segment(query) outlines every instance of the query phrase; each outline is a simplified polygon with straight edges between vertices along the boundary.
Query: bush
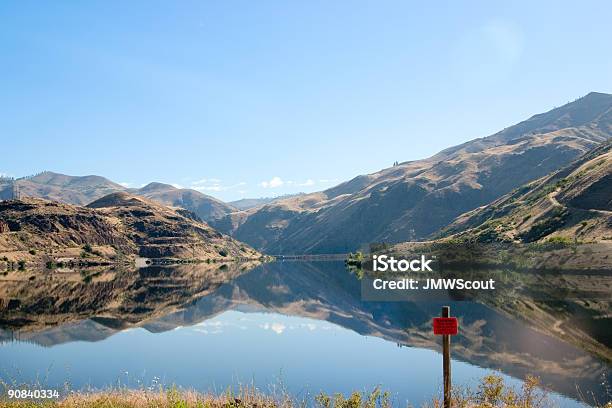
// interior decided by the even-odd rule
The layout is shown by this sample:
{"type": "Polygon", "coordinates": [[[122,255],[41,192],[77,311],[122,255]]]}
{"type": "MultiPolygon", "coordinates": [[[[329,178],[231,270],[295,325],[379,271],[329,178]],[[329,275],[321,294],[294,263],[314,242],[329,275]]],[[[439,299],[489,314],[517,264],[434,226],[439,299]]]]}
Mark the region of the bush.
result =
{"type": "Polygon", "coordinates": [[[551,237],[547,239],[547,242],[552,244],[556,244],[562,247],[565,246],[569,246],[573,244],[573,240],[571,238],[562,236],[554,236],[556,237],[551,237]]]}
{"type": "Polygon", "coordinates": [[[569,211],[566,209],[554,208],[548,217],[534,224],[529,231],[527,231],[520,235],[521,239],[526,242],[534,242],[554,232],[565,224],[565,220],[569,217],[569,211]]]}
{"type": "Polygon", "coordinates": [[[226,257],[228,256],[228,252],[224,249],[222,249],[218,251],[219,255],[224,256],[222,257],[226,257]]]}

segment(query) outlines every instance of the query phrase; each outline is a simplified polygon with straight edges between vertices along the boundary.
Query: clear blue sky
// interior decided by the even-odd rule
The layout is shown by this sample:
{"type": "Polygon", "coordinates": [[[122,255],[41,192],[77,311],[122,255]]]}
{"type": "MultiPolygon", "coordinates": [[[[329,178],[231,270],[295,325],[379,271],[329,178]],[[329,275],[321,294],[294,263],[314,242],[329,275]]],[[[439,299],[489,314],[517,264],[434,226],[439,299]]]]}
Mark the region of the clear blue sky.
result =
{"type": "Polygon", "coordinates": [[[0,132],[2,143],[1,173],[18,176],[49,170],[75,175],[98,174],[135,187],[153,180],[194,187],[225,200],[319,190],[361,174],[390,166],[394,162],[423,158],[449,146],[485,135],[593,91],[612,92],[612,54],[610,50],[612,1],[563,2],[432,2],[431,6],[405,1],[88,1],[13,1],[0,2],[0,132]]]}

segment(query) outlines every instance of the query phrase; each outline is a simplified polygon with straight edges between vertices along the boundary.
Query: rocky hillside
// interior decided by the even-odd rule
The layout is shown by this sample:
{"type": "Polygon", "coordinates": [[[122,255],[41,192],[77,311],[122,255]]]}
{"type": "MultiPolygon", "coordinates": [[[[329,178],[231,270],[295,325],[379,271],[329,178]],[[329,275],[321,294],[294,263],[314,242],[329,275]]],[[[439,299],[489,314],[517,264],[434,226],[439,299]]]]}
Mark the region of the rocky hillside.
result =
{"type": "Polygon", "coordinates": [[[165,257],[199,259],[227,259],[260,257],[255,250],[220,233],[201,221],[192,213],[186,210],[169,208],[142,198],[121,192],[111,194],[93,202],[87,207],[83,207],[31,198],[0,202],[0,232],[0,257],[6,257],[10,260],[38,260],[45,257],[56,259],[61,257],[115,259],[121,256],[165,257]]]}
{"type": "Polygon", "coordinates": [[[44,253],[49,254],[78,256],[83,247],[87,244],[98,247],[113,248],[113,254],[118,252],[133,253],[138,251],[136,246],[115,221],[93,210],[87,208],[38,199],[29,198],[17,201],[0,201],[0,223],[6,225],[0,234],[0,258],[6,257],[11,260],[31,259],[44,253]],[[74,247],[74,252],[69,252],[74,247]]]}
{"type": "Polygon", "coordinates": [[[238,217],[234,215],[225,224],[226,231],[232,231],[236,238],[268,253],[335,253],[352,251],[372,242],[396,242],[426,239],[435,235],[461,214],[491,202],[518,187],[560,169],[575,159],[608,139],[612,134],[612,94],[590,93],[584,97],[543,114],[538,115],[486,138],[477,139],[441,152],[431,158],[404,163],[372,174],[363,175],[325,191],[276,201],[238,217]]]}
{"type": "Polygon", "coordinates": [[[21,178],[14,181],[7,179],[0,179],[0,199],[12,199],[13,182],[16,184],[22,196],[39,198],[77,205],[86,205],[102,197],[115,192],[126,192],[144,197],[168,206],[182,207],[197,214],[203,221],[212,221],[220,219],[226,215],[236,211],[236,208],[221,201],[192,189],[180,189],[168,184],[154,182],[138,189],[129,189],[100,176],[91,175],[87,176],[72,176],[46,171],[34,176],[21,178]]]}
{"type": "Polygon", "coordinates": [[[517,189],[490,204],[464,214],[459,217],[439,235],[443,237],[453,235],[459,238],[466,238],[482,242],[502,241],[521,242],[547,241],[558,242],[612,242],[612,143],[608,142],[578,159],[570,165],[552,174],[517,189]]]}
{"type": "Polygon", "coordinates": [[[186,210],[169,208],[149,200],[125,193],[114,193],[93,202],[87,206],[109,217],[118,219],[128,229],[131,239],[139,246],[139,256],[156,258],[163,257],[171,257],[192,258],[255,257],[260,255],[251,248],[238,242],[227,236],[220,233],[201,221],[196,215],[186,210]]]}

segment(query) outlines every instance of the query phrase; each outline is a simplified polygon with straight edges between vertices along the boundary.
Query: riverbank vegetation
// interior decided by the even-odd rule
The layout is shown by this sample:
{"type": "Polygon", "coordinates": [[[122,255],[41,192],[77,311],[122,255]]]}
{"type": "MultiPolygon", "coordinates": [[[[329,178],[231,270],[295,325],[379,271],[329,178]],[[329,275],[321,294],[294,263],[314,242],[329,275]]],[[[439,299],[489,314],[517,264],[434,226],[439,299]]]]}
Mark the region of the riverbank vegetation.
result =
{"type": "MultiPolygon", "coordinates": [[[[193,391],[184,391],[173,387],[168,389],[160,388],[155,390],[147,389],[134,390],[128,389],[115,389],[99,392],[70,392],[68,396],[58,401],[6,400],[6,391],[0,401],[0,408],[33,408],[38,407],[61,408],[209,408],[248,408],[262,407],[287,408],[316,406],[322,408],[379,408],[413,406],[408,402],[399,401],[390,394],[377,387],[370,392],[354,392],[349,395],[320,393],[314,396],[295,398],[285,392],[266,394],[253,387],[241,387],[236,392],[229,390],[221,394],[201,393],[193,391]]],[[[493,408],[539,408],[556,407],[557,405],[541,387],[538,378],[528,376],[519,389],[506,385],[499,375],[488,375],[483,378],[477,386],[471,389],[454,389],[452,407],[493,408]]],[[[428,408],[440,408],[443,404],[437,396],[422,406],[428,408]]],[[[612,408],[612,402],[595,402],[595,407],[612,408]]]]}
{"type": "Polygon", "coordinates": [[[540,271],[545,270],[603,270],[612,268],[612,260],[609,256],[612,247],[612,243],[607,242],[591,243],[580,243],[561,237],[554,237],[541,242],[534,242],[525,244],[505,242],[481,243],[460,239],[450,239],[427,242],[409,242],[396,244],[376,254],[392,255],[398,258],[406,258],[426,254],[437,259],[440,267],[451,268],[478,267],[482,268],[501,267],[522,270],[540,271]]]}

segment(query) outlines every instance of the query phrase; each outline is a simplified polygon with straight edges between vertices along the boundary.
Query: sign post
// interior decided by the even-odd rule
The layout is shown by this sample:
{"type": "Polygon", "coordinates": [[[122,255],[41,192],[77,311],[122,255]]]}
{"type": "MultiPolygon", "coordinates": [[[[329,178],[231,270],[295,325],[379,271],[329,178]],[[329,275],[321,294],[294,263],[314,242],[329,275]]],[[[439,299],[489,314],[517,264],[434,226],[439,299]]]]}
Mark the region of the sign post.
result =
{"type": "Polygon", "coordinates": [[[434,335],[443,335],[443,371],[444,393],[444,408],[450,408],[451,404],[451,371],[450,348],[450,336],[458,334],[458,322],[456,318],[450,316],[450,306],[442,306],[442,317],[434,318],[433,321],[433,325],[434,335]]]}

